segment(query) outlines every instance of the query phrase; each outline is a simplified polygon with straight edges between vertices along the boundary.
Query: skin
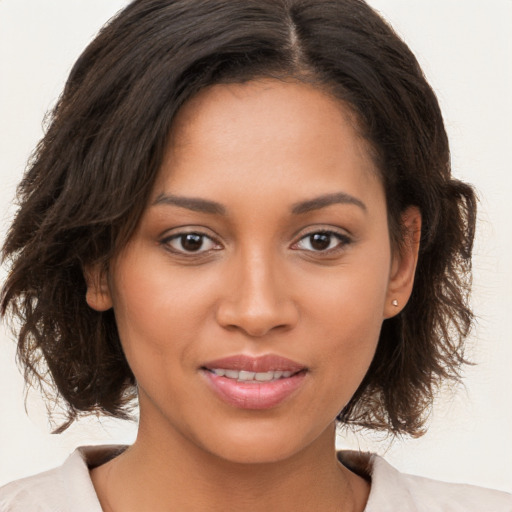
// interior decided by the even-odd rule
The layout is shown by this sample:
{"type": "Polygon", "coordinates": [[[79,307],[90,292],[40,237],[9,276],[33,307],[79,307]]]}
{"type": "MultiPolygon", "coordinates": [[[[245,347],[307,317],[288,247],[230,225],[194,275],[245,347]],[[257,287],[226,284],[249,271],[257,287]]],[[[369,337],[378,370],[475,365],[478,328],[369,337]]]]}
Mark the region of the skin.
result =
{"type": "Polygon", "coordinates": [[[137,441],[126,452],[91,472],[103,509],[116,511],[175,510],[199,511],[242,510],[364,510],[370,485],[338,462],[335,453],[335,418],[359,386],[372,360],[383,320],[399,312],[410,296],[418,249],[419,213],[412,207],[402,216],[411,240],[398,255],[390,246],[384,190],[366,144],[358,134],[355,119],[341,103],[312,85],[266,79],[242,84],[218,85],[205,89],[186,104],[176,118],[165,159],[148,206],[130,243],[118,255],[106,276],[94,268],[87,271],[89,305],[98,311],[114,308],[122,345],[139,387],[140,423],[137,441]],[[278,406],[262,410],[247,410],[225,403],[213,393],[200,369],[207,361],[237,354],[255,356],[274,354],[293,360],[308,368],[300,387],[278,406]],[[162,198],[170,195],[212,201],[222,206],[223,213],[192,210],[191,203],[178,205],[162,198]],[[337,193],[343,201],[294,212],[297,204],[337,193]],[[184,251],[182,233],[202,233],[200,251],[184,251]],[[312,245],[312,233],[333,232],[326,236],[327,250],[312,245]]]}

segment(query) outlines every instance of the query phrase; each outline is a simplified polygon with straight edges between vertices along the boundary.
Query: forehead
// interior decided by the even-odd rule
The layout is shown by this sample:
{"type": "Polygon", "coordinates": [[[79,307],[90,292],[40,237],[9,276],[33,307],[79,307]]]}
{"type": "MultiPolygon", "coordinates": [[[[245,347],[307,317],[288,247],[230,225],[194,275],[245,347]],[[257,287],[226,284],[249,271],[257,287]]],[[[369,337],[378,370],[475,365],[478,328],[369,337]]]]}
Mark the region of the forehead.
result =
{"type": "Polygon", "coordinates": [[[154,195],[185,188],[184,192],[208,196],[225,191],[226,182],[256,193],[259,189],[290,188],[292,184],[300,195],[301,185],[305,195],[326,194],[333,188],[357,186],[361,190],[378,175],[367,143],[359,133],[355,116],[346,105],[321,89],[301,82],[263,79],[239,84],[221,84],[204,89],[184,105],[174,121],[165,158],[155,188],[154,195]]]}

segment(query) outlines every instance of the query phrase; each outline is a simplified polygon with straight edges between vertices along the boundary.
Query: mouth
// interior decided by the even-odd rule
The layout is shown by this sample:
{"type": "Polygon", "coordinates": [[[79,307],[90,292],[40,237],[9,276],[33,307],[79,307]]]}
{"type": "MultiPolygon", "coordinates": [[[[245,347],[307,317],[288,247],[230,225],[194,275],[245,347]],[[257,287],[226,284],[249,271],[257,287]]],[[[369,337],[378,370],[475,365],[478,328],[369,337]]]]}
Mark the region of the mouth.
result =
{"type": "Polygon", "coordinates": [[[272,355],[268,355],[256,358],[243,355],[238,355],[213,361],[205,364],[200,369],[214,393],[225,403],[236,408],[262,410],[276,407],[293,395],[300,389],[304,382],[308,369],[304,366],[288,359],[272,355]]]}
{"type": "MultiPolygon", "coordinates": [[[[271,354],[255,357],[250,356],[243,354],[236,355],[214,360],[204,364],[203,366],[206,370],[213,371],[225,372],[223,376],[230,378],[239,378],[241,372],[243,381],[244,375],[253,373],[256,374],[249,379],[253,379],[255,375],[261,374],[280,373],[293,374],[306,369],[304,365],[287,358],[271,354]],[[228,372],[238,372],[237,376],[233,373],[228,372]]],[[[282,374],[276,378],[282,378],[282,374]]]]}
{"type": "Polygon", "coordinates": [[[235,380],[239,382],[268,382],[291,377],[295,373],[291,371],[282,371],[252,372],[252,371],[217,368],[210,369],[204,368],[208,371],[219,377],[224,377],[235,380]]]}

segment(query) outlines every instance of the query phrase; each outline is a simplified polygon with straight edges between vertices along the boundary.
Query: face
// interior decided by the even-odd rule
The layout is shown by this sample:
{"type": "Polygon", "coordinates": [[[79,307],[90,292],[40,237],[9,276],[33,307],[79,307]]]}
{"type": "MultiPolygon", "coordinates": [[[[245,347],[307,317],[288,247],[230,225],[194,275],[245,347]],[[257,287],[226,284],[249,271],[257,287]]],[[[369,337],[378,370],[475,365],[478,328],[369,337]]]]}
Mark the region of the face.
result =
{"type": "Polygon", "coordinates": [[[341,103],[309,85],[265,80],[242,84],[218,85],[202,91],[185,105],[176,118],[168,150],[149,204],[132,239],[112,263],[108,278],[88,290],[88,303],[96,309],[114,308],[123,349],[140,388],[141,430],[161,432],[200,451],[238,462],[274,461],[295,455],[327,435],[332,440],[335,418],[357,389],[374,355],[383,319],[397,312],[392,300],[406,301],[414,265],[392,257],[383,186],[350,112],[341,103]]]}

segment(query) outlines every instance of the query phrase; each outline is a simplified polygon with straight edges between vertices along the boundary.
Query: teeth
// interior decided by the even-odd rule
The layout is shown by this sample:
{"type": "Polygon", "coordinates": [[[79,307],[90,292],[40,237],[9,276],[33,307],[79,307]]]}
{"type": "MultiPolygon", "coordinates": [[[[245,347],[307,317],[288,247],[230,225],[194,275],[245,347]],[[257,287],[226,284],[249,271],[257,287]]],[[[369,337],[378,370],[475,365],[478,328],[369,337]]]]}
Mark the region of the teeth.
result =
{"type": "Polygon", "coordinates": [[[280,371],[258,372],[254,372],[242,370],[241,371],[218,368],[210,369],[211,372],[220,377],[225,377],[243,382],[267,382],[283,378],[287,378],[292,375],[292,371],[280,371]]]}
{"type": "Polygon", "coordinates": [[[256,374],[255,372],[245,371],[240,371],[238,375],[238,380],[243,381],[255,380],[254,379],[254,378],[256,374]]]}
{"type": "Polygon", "coordinates": [[[270,381],[277,378],[276,376],[275,378],[274,372],[261,372],[255,374],[255,380],[258,381],[263,382],[270,381]]]}

